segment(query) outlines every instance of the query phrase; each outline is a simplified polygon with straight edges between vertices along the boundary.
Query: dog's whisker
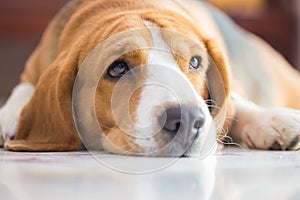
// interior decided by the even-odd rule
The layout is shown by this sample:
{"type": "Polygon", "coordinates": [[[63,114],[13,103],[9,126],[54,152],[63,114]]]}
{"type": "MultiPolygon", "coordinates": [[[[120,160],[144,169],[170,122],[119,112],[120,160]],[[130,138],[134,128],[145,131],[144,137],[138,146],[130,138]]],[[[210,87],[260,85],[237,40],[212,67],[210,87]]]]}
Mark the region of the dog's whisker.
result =
{"type": "Polygon", "coordinates": [[[211,99],[207,99],[206,101],[205,99],[205,103],[209,104],[212,105],[210,104],[216,105],[217,104],[215,100],[211,99]]]}
{"type": "Polygon", "coordinates": [[[241,145],[232,141],[234,140],[229,136],[226,135],[221,138],[217,138],[217,141],[222,144],[227,145],[231,145],[236,146],[243,150],[244,151],[246,151],[246,149],[241,145]]]}
{"type": "Polygon", "coordinates": [[[221,108],[215,105],[209,105],[206,107],[211,108],[213,108],[219,110],[221,110],[221,108]]]}

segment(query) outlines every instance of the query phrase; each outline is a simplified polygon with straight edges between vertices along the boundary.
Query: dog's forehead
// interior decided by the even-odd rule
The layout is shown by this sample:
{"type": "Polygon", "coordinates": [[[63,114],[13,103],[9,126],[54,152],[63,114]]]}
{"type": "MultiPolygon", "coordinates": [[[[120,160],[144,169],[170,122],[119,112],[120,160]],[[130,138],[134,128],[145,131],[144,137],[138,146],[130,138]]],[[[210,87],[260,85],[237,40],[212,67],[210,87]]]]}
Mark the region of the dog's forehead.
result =
{"type": "MultiPolygon", "coordinates": [[[[207,55],[207,51],[205,46],[201,39],[196,37],[196,34],[190,34],[184,33],[179,29],[173,26],[167,27],[168,26],[162,27],[158,23],[151,21],[143,20],[144,27],[130,30],[127,30],[125,36],[121,38],[113,44],[115,51],[119,55],[119,58],[123,58],[131,62],[133,66],[137,66],[136,64],[142,65],[143,64],[159,64],[161,56],[162,55],[167,55],[167,51],[171,54],[179,66],[183,65],[186,66],[190,60],[192,56],[199,56],[202,58],[203,66],[205,66],[208,62],[207,55]],[[154,59],[144,59],[151,55],[150,54],[154,50],[161,55],[157,57],[156,55],[154,59]],[[152,61],[156,63],[147,63],[146,60],[151,62],[152,61]]],[[[163,59],[166,60],[171,60],[169,59],[163,59]]]]}

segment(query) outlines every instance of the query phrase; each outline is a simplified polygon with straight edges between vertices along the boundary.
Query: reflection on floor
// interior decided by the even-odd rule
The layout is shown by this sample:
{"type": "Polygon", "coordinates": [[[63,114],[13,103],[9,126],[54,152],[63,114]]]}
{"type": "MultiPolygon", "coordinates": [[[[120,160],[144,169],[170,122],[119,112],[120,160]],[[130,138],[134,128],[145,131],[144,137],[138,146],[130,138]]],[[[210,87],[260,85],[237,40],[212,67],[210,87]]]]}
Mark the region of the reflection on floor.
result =
{"type": "Polygon", "coordinates": [[[140,200],[160,199],[164,200],[223,199],[231,200],[236,199],[300,199],[300,152],[272,152],[244,150],[236,148],[227,148],[222,151],[203,159],[189,158],[172,159],[158,158],[139,158],[118,156],[101,153],[82,152],[62,153],[17,153],[0,150],[0,199],[6,200],[67,199],[77,200],[82,199],[121,199],[140,200]]]}

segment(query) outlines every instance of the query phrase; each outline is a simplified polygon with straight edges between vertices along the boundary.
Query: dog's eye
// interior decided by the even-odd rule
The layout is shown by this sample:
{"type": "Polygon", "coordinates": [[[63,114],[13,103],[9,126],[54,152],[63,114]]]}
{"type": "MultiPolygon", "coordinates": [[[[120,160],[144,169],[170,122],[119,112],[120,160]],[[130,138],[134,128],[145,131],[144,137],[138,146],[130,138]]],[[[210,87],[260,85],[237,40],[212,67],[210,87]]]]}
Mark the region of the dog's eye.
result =
{"type": "Polygon", "coordinates": [[[202,58],[199,56],[193,56],[190,61],[189,67],[192,69],[197,69],[201,68],[202,64],[202,58]]]}
{"type": "Polygon", "coordinates": [[[117,61],[116,61],[112,63],[108,69],[108,75],[113,78],[119,78],[121,77],[129,71],[129,68],[127,63],[123,61],[119,61],[121,60],[117,61]]]}

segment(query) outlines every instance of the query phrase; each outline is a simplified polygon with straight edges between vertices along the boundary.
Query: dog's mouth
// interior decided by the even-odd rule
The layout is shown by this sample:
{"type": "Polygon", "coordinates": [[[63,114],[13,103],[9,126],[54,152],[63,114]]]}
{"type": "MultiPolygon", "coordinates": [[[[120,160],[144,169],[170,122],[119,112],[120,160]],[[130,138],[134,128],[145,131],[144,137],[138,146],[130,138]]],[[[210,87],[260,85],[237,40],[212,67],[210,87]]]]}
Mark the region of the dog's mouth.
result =
{"type": "MultiPolygon", "coordinates": [[[[160,146],[158,151],[157,152],[156,156],[171,157],[187,157],[189,151],[190,152],[191,151],[197,140],[203,132],[203,128],[192,131],[190,131],[187,133],[183,130],[182,126],[180,126],[179,131],[172,136],[167,139],[164,140],[163,145],[160,146]],[[186,136],[189,135],[189,137],[186,136]]],[[[169,133],[162,133],[165,134],[169,135],[169,133]]]]}
{"type": "Polygon", "coordinates": [[[184,126],[180,126],[177,132],[170,136],[170,133],[163,130],[157,135],[156,140],[155,139],[157,147],[147,148],[142,147],[145,151],[142,153],[137,153],[133,155],[143,156],[168,157],[202,157],[208,155],[216,146],[216,136],[214,124],[211,124],[209,128],[208,126],[192,130],[187,130],[184,126]]]}

